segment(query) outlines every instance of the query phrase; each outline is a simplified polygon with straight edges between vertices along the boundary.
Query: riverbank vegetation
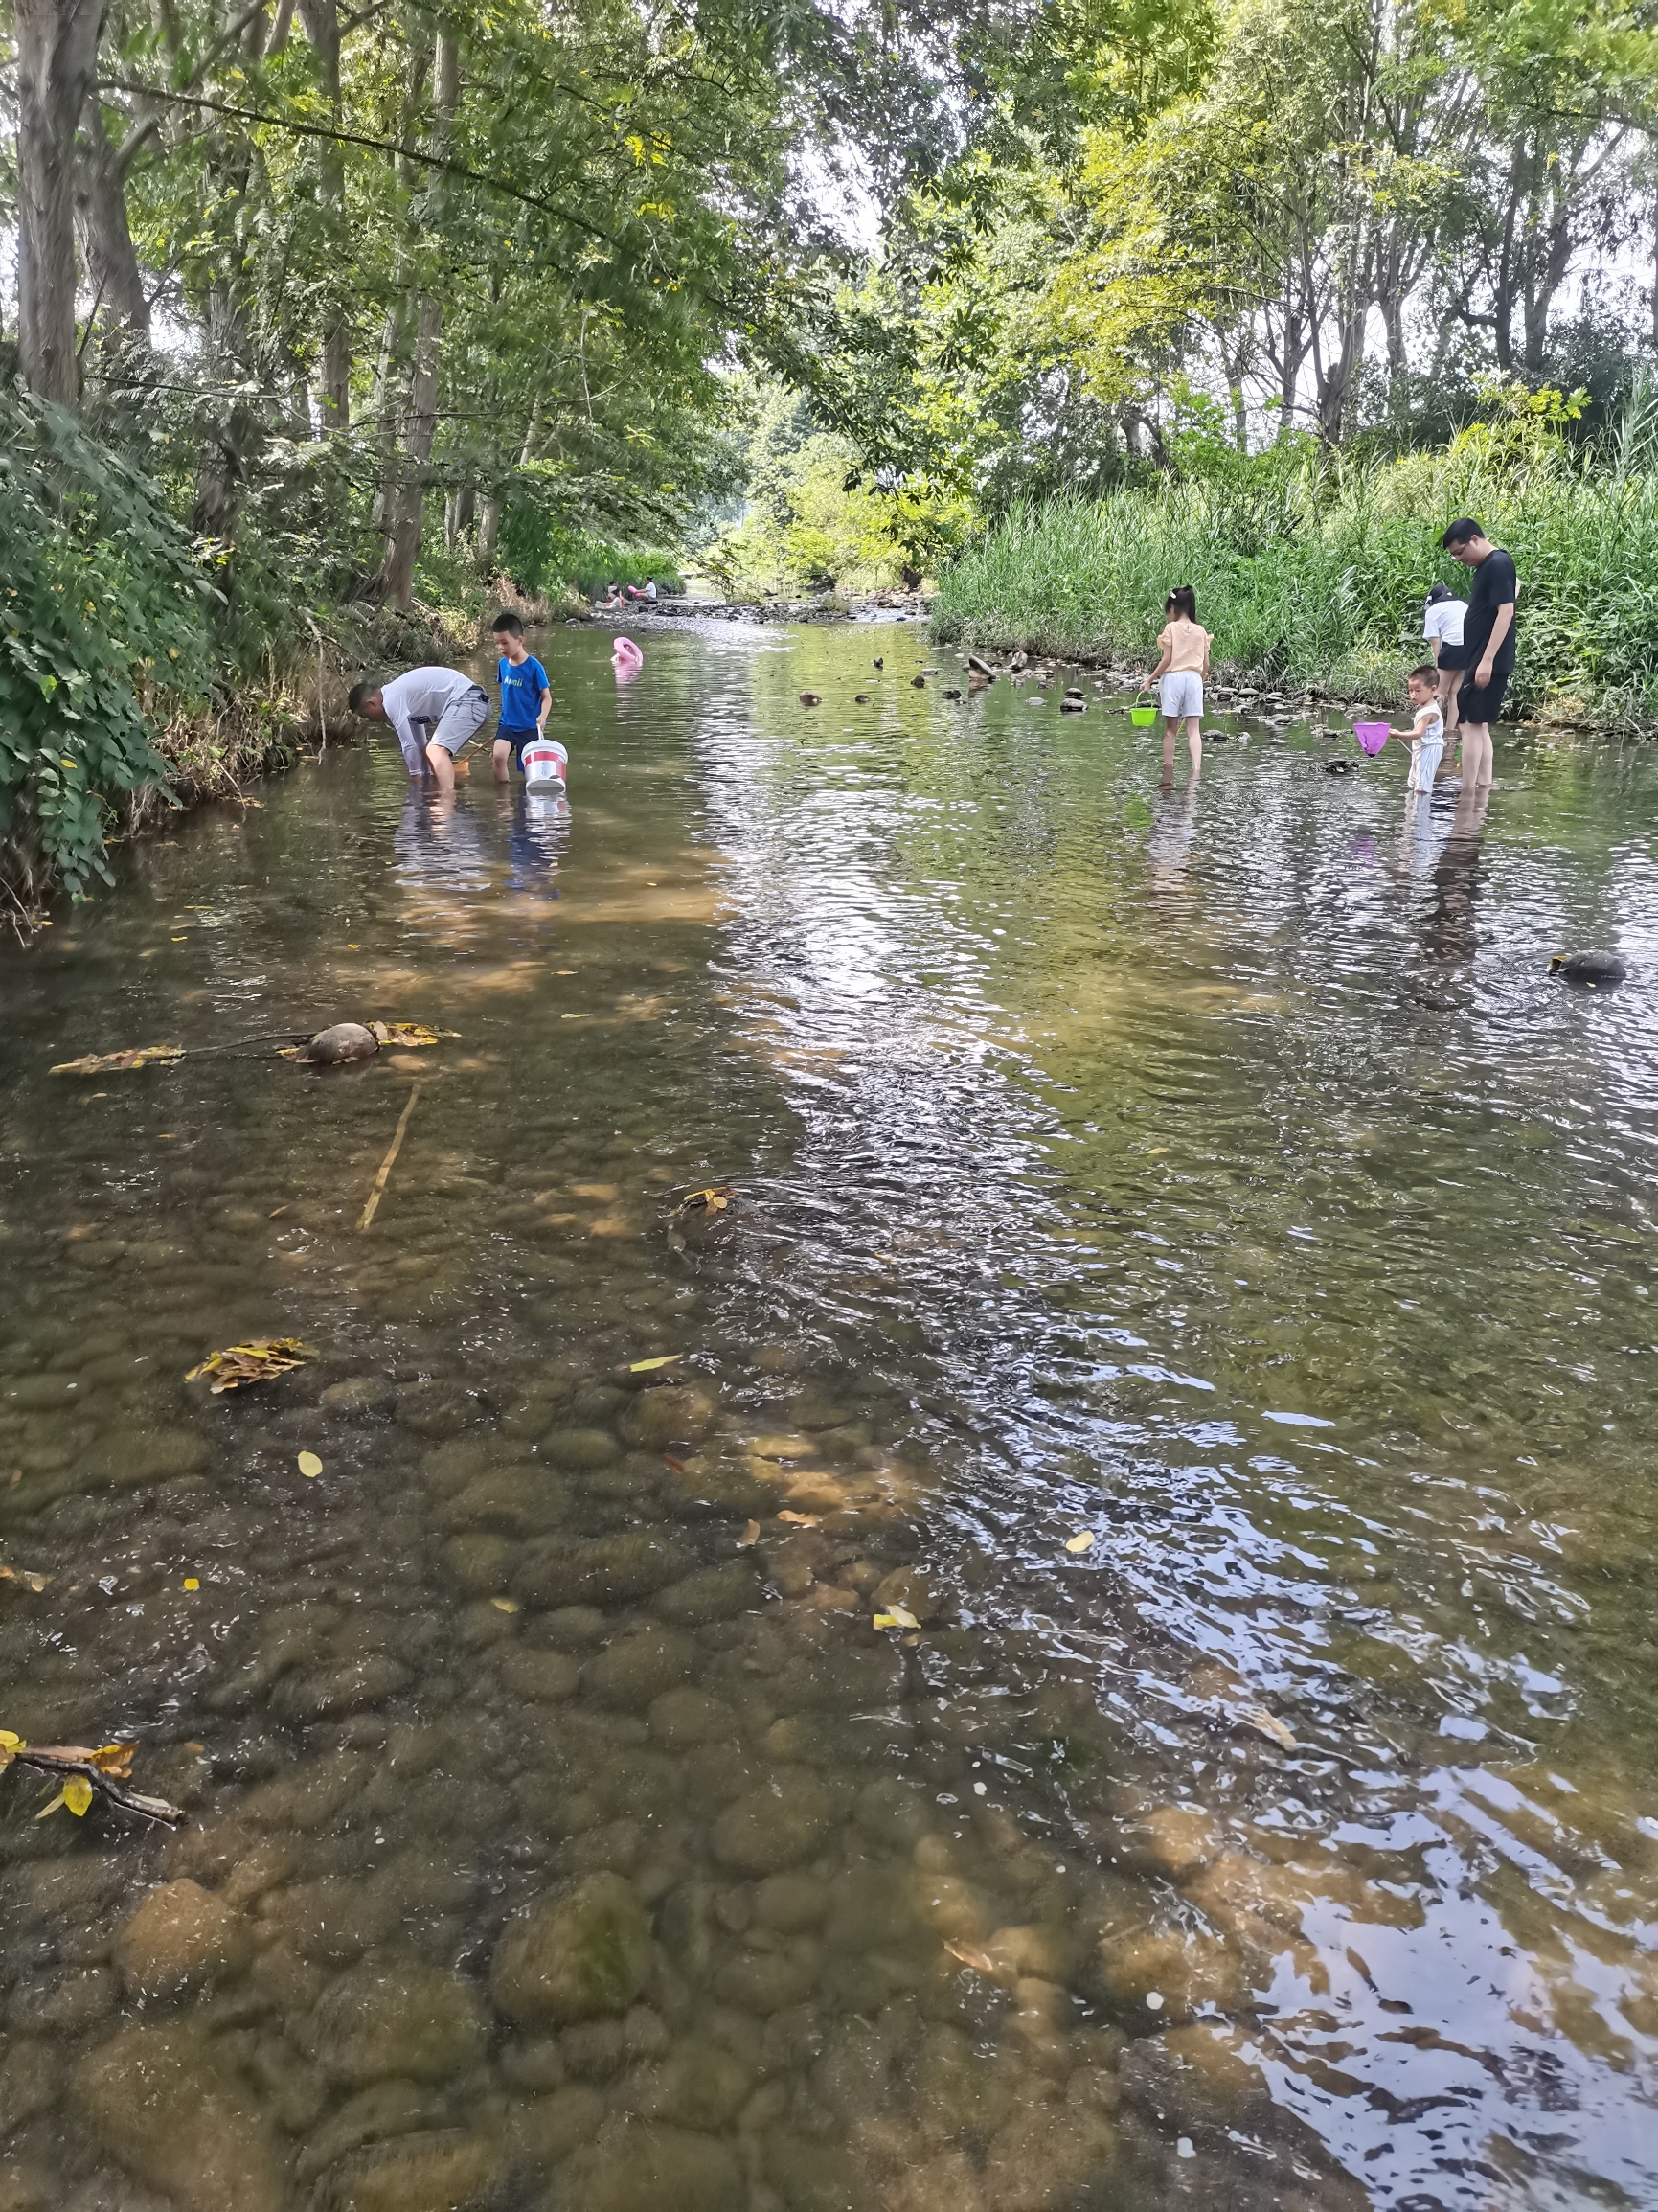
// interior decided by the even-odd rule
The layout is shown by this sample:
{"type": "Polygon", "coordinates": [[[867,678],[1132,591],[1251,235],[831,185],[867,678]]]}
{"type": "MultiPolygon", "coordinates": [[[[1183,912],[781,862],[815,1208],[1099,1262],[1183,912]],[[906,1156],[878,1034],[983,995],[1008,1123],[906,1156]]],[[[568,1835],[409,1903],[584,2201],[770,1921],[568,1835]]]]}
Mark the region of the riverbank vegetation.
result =
{"type": "Polygon", "coordinates": [[[1438,544],[1444,519],[1472,513],[1514,554],[1523,580],[1523,650],[1512,694],[1517,712],[1639,729],[1658,724],[1658,391],[1643,377],[1628,395],[1616,437],[1587,449],[1572,445],[1558,394],[1496,393],[1492,420],[1463,429],[1442,448],[1390,458],[1363,449],[1329,454],[1309,442],[1278,445],[1245,465],[1172,471],[1150,486],[1121,487],[1092,501],[1074,495],[1014,505],[943,575],[934,615],[939,635],[990,647],[1020,640],[1045,651],[1148,667],[1171,582],[1194,583],[1203,623],[1214,632],[1215,668],[1349,696],[1392,696],[1421,645],[1424,588],[1437,579],[1465,591],[1466,579],[1438,544]]]}

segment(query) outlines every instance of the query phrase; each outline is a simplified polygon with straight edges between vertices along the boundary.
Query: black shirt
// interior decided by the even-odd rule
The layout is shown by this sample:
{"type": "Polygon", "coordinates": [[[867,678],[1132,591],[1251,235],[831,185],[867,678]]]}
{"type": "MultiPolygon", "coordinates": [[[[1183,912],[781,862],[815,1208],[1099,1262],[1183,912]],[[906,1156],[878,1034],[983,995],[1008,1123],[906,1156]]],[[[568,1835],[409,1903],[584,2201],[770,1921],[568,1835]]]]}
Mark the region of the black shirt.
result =
{"type": "MultiPolygon", "coordinates": [[[[1482,662],[1500,607],[1515,604],[1518,583],[1511,555],[1496,547],[1474,569],[1464,626],[1466,671],[1475,672],[1482,662]]],[[[1511,622],[1492,659],[1493,674],[1512,672],[1515,658],[1515,622],[1511,622]]]]}

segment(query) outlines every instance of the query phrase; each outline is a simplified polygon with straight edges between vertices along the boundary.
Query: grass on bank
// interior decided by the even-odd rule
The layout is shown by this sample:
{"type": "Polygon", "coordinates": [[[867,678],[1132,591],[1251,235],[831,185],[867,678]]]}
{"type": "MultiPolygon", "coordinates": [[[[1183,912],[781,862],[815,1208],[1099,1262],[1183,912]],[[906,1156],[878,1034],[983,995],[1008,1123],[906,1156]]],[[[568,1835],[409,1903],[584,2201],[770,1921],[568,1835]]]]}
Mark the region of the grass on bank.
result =
{"type": "Polygon", "coordinates": [[[1445,522],[1466,513],[1514,555],[1521,580],[1518,667],[1510,698],[1514,712],[1649,731],[1658,728],[1658,474],[1648,422],[1627,422],[1620,450],[1583,459],[1534,415],[1473,426],[1441,450],[1369,465],[1306,456],[1283,467],[1238,470],[1233,481],[1188,480],[1120,491],[1094,503],[1069,499],[1014,509],[943,574],[934,611],[934,634],[989,648],[1024,642],[1047,652],[1152,666],[1166,592],[1178,582],[1196,585],[1200,620],[1214,633],[1215,669],[1353,697],[1394,693],[1421,650],[1420,611],[1428,585],[1442,578],[1465,595],[1469,578],[1438,545],[1445,522]]]}

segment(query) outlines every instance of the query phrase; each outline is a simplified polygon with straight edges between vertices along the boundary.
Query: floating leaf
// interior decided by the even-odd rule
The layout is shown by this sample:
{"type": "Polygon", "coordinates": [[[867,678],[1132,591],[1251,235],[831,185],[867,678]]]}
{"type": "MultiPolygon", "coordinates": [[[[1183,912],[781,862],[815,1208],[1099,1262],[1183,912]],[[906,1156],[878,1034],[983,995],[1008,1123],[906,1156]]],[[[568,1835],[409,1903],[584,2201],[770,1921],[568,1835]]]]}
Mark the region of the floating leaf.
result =
{"type": "Polygon", "coordinates": [[[645,1373],[659,1370],[681,1359],[684,1355],[668,1355],[636,1361],[630,1364],[629,1373],[645,1373]]]}
{"type": "Polygon", "coordinates": [[[505,1614],[514,1614],[521,1610],[519,1601],[510,1597],[496,1596],[491,1601],[493,1608],[505,1614]]]}
{"type": "Polygon", "coordinates": [[[895,1629],[917,1629],[920,1625],[918,1619],[903,1607],[895,1606],[888,1611],[875,1614],[873,1621],[874,1627],[878,1630],[895,1629]]]}
{"type": "Polygon", "coordinates": [[[36,1594],[43,1591],[51,1578],[29,1570],[14,1569],[8,1565],[0,1564],[0,1581],[11,1581],[24,1585],[36,1594]]]}
{"type": "Polygon", "coordinates": [[[83,1817],[93,1801],[93,1787],[85,1777],[76,1776],[66,1782],[62,1791],[62,1801],[71,1813],[78,1817],[83,1817]]]}
{"type": "Polygon", "coordinates": [[[87,1754],[86,1763],[95,1767],[101,1771],[122,1780],[129,1777],[136,1746],[130,1744],[111,1744],[95,1748],[87,1754]]]}
{"type": "Polygon", "coordinates": [[[1082,1554],[1092,1548],[1095,1540],[1094,1532],[1082,1529],[1066,1541],[1065,1548],[1069,1554],[1082,1554]]]}
{"type": "Polygon", "coordinates": [[[59,1790],[57,1793],[38,1811],[34,1817],[36,1821],[45,1819],[61,1807],[66,1801],[66,1790],[59,1790]]]}
{"type": "Polygon", "coordinates": [[[780,1521],[794,1524],[808,1528],[817,1528],[821,1526],[821,1516],[788,1510],[781,1510],[776,1516],[780,1521]]]}
{"type": "Polygon", "coordinates": [[[417,1049],[434,1046],[443,1039],[456,1038],[459,1033],[439,1029],[423,1024],[374,1020],[366,1025],[381,1045],[409,1049],[417,1049]]]}
{"type": "Polygon", "coordinates": [[[210,1354],[198,1366],[187,1372],[185,1380],[193,1380],[204,1376],[212,1377],[211,1389],[215,1395],[290,1370],[317,1354],[295,1337],[247,1342],[210,1354]]]}
{"type": "Polygon", "coordinates": [[[1238,1720],[1283,1748],[1294,1750],[1300,1747],[1292,1732],[1283,1721],[1263,1708],[1242,1708],[1238,1715],[1238,1720]]]}
{"type": "Polygon", "coordinates": [[[297,1464],[301,1473],[308,1479],[314,1479],[323,1473],[323,1463],[319,1456],[309,1450],[301,1452],[298,1456],[297,1464]]]}
{"type": "Polygon", "coordinates": [[[199,1579],[193,1576],[185,1578],[182,1585],[185,1591],[194,1591],[199,1589],[200,1585],[199,1579]]]}
{"type": "Polygon", "coordinates": [[[170,1043],[144,1048],[135,1048],[105,1055],[89,1055],[52,1066],[49,1072],[56,1076],[86,1076],[130,1071],[151,1064],[169,1064],[183,1059],[186,1049],[170,1043]]]}
{"type": "Polygon", "coordinates": [[[751,1519],[745,1525],[743,1533],[738,1540],[738,1548],[748,1548],[757,1542],[761,1533],[761,1524],[756,1520],[751,1519]]]}

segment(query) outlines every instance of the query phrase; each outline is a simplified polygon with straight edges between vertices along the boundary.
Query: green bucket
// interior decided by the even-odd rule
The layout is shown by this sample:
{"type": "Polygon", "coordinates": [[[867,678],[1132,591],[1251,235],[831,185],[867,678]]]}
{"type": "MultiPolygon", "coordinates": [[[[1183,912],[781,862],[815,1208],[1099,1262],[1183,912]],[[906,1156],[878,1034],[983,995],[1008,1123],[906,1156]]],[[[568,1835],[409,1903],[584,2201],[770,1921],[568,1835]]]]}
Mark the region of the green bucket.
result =
{"type": "Polygon", "coordinates": [[[1157,719],[1156,695],[1149,691],[1141,691],[1129,711],[1131,724],[1137,727],[1152,727],[1157,719]]]}

